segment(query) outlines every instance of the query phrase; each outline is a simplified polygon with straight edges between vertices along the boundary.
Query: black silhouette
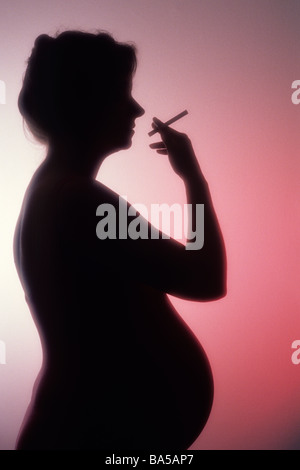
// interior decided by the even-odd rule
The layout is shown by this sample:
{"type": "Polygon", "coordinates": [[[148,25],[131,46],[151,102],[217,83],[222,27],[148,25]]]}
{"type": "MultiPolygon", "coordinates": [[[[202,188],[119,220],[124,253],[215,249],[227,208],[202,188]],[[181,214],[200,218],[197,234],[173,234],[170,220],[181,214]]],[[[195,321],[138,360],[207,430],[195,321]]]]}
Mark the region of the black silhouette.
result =
{"type": "MultiPolygon", "coordinates": [[[[26,298],[41,337],[44,361],[16,447],[20,450],[91,450],[154,449],[183,450],[188,448],[201,432],[210,414],[213,398],[213,380],[208,360],[198,341],[170,304],[166,294],[199,301],[210,301],[224,296],[226,288],[225,250],[205,179],[202,174],[188,137],[172,129],[155,119],[153,125],[160,133],[163,141],[150,145],[160,153],[168,154],[171,165],[186,184],[187,199],[190,204],[205,204],[205,244],[202,250],[185,250],[183,245],[172,239],[99,239],[96,235],[96,208],[103,203],[112,204],[118,212],[118,195],[94,179],[105,157],[116,151],[130,147],[135,120],[145,112],[131,95],[131,84],[136,65],[134,46],[117,43],[109,34],[68,31],[51,38],[43,34],[37,38],[28,64],[19,98],[19,109],[33,134],[47,145],[47,156],[34,175],[27,190],[15,232],[15,261],[26,298]]],[[[150,232],[150,224],[143,220],[150,232]]]]}

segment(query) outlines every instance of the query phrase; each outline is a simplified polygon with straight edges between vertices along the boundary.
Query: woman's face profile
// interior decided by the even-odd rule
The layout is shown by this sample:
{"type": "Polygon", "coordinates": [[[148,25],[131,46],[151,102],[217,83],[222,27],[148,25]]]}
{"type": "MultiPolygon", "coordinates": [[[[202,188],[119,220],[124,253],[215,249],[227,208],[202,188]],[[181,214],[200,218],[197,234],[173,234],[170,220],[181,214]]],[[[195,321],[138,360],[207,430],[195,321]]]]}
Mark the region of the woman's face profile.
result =
{"type": "Polygon", "coordinates": [[[106,133],[106,137],[110,139],[114,151],[131,148],[132,138],[134,134],[135,120],[139,117],[143,115],[145,111],[140,104],[136,101],[132,95],[132,82],[131,80],[126,85],[120,94],[118,94],[118,98],[107,114],[104,118],[106,133]]]}

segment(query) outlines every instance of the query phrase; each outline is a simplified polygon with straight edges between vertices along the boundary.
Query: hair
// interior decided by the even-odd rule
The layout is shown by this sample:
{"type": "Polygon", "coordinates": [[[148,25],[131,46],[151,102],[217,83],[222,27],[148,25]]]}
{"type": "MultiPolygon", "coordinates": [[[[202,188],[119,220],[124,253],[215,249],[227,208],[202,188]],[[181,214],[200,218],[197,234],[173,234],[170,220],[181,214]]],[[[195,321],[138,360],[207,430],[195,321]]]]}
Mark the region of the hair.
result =
{"type": "Polygon", "coordinates": [[[27,126],[36,139],[44,143],[53,137],[61,136],[67,133],[82,131],[82,125],[87,127],[96,119],[101,119],[118,100],[120,96],[128,87],[128,81],[136,71],[136,50],[132,44],[119,43],[109,34],[104,32],[90,33],[78,31],[65,31],[53,37],[43,34],[37,37],[29,59],[18,100],[19,109],[27,126]]]}

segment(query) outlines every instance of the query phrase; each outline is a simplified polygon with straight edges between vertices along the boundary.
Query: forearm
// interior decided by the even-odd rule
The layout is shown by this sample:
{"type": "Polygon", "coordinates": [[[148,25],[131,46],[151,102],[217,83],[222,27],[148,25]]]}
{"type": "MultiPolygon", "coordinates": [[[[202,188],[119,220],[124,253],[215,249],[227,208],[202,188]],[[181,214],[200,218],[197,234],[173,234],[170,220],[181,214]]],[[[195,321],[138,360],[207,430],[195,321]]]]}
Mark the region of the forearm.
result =
{"type": "Polygon", "coordinates": [[[199,299],[211,299],[223,296],[226,291],[226,258],[223,240],[219,224],[213,206],[208,185],[202,173],[190,140],[187,135],[176,131],[155,118],[153,126],[161,135],[163,141],[149,145],[159,153],[168,155],[173,169],[182,179],[185,185],[189,212],[188,231],[185,260],[187,260],[188,271],[187,276],[192,292],[199,296],[199,299]]]}
{"type": "MultiPolygon", "coordinates": [[[[213,205],[208,185],[204,177],[198,164],[196,164],[194,170],[189,176],[185,176],[183,180],[186,188],[187,202],[191,208],[189,226],[191,232],[188,236],[187,242],[190,243],[190,249],[196,250],[199,245],[196,239],[200,237],[200,230],[202,230],[201,234],[204,239],[203,245],[198,253],[199,257],[199,262],[204,266],[217,289],[217,290],[226,291],[226,257],[224,243],[222,235],[216,214],[213,205]],[[202,212],[197,209],[197,205],[204,205],[204,216],[200,221],[196,219],[202,212]],[[204,223],[204,230],[199,226],[204,223]]],[[[197,251],[194,251],[194,256],[197,257],[197,251]]]]}

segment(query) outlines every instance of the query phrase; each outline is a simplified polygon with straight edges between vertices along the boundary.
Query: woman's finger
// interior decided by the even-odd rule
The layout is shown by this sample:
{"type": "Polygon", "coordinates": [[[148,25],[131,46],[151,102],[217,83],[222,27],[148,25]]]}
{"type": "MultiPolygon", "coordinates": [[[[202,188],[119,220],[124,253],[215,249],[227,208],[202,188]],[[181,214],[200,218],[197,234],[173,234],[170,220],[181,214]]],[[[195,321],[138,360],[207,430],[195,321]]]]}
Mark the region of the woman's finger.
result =
{"type": "Polygon", "coordinates": [[[149,146],[153,149],[164,149],[166,148],[165,144],[161,141],[162,142],[158,142],[149,144],[149,146]]]}
{"type": "Polygon", "coordinates": [[[157,118],[155,116],[153,119],[154,124],[157,128],[161,128],[163,129],[169,126],[167,126],[167,125],[157,118]]]}

